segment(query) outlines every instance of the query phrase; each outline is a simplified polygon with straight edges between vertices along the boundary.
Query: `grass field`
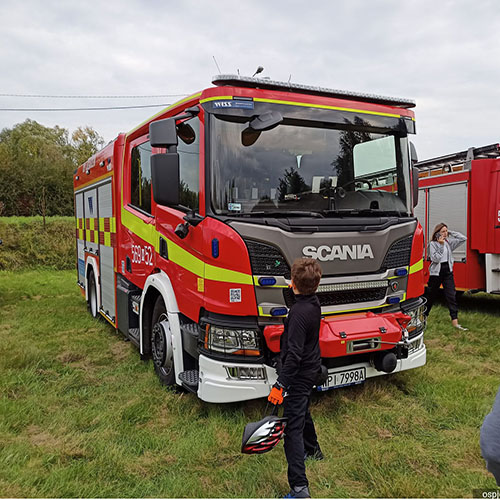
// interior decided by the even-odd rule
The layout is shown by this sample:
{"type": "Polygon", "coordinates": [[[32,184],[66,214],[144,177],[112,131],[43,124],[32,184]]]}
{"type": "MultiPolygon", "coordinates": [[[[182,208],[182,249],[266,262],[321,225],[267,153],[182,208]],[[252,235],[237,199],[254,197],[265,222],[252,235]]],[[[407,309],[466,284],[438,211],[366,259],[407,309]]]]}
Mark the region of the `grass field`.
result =
{"type": "MultiPolygon", "coordinates": [[[[286,463],[282,446],[263,456],[243,456],[239,451],[244,424],[262,418],[266,401],[226,405],[204,404],[193,395],[166,390],[157,382],[151,364],[142,362],[133,346],[125,341],[105,322],[92,320],[77,287],[75,271],[46,271],[0,272],[0,496],[11,497],[281,497],[287,492],[286,463]]],[[[307,465],[312,495],[318,497],[471,497],[474,488],[495,488],[495,480],[486,472],[479,448],[479,429],[485,415],[490,411],[500,380],[500,298],[477,295],[461,298],[461,323],[472,329],[465,333],[453,331],[443,306],[433,308],[427,333],[428,361],[424,368],[367,381],[365,385],[315,395],[311,408],[326,460],[307,465]]]]}
{"type": "Polygon", "coordinates": [[[0,238],[3,242],[0,248],[0,270],[11,270],[34,269],[43,268],[57,270],[74,269],[76,256],[75,243],[75,229],[76,225],[74,217],[46,217],[45,227],[41,216],[34,217],[0,217],[0,238]]]}

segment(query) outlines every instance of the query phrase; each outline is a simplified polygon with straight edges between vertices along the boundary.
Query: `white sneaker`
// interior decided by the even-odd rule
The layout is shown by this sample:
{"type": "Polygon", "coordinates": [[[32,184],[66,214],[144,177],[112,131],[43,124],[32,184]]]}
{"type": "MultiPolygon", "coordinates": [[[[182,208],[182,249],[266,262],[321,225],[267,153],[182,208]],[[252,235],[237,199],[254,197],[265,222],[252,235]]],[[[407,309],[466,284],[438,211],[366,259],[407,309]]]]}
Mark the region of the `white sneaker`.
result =
{"type": "Polygon", "coordinates": [[[459,324],[455,325],[455,329],[456,328],[459,330],[464,331],[468,331],[468,328],[464,327],[459,324]]]}

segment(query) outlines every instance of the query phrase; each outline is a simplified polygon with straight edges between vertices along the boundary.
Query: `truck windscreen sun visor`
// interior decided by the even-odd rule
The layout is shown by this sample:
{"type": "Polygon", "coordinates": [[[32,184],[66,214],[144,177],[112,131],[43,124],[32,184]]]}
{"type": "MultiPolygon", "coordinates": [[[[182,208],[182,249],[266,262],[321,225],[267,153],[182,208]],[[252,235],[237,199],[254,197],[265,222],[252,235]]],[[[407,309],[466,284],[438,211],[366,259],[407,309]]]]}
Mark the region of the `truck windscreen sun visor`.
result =
{"type": "Polygon", "coordinates": [[[408,148],[408,142],[399,117],[353,115],[329,110],[289,109],[283,110],[284,106],[277,106],[284,119],[269,130],[261,131],[250,142],[246,136],[249,132],[249,122],[262,110],[230,109],[210,115],[211,157],[211,201],[214,212],[223,215],[247,215],[291,216],[305,211],[326,217],[348,216],[411,216],[408,148]],[[316,121],[321,115],[323,121],[316,121]]]}

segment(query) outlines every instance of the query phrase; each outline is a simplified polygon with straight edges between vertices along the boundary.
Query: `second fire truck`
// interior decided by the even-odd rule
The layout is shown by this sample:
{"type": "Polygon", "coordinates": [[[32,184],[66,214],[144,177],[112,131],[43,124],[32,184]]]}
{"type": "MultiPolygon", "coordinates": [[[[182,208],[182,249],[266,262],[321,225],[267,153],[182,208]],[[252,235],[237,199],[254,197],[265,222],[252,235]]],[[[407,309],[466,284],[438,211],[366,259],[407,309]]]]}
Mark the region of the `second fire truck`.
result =
{"type": "Polygon", "coordinates": [[[318,291],[322,312],[320,339],[322,362],[329,375],[321,390],[365,382],[367,378],[423,366],[425,362],[424,322],[423,231],[413,212],[418,193],[418,179],[408,135],[415,132],[413,101],[230,75],[216,76],[214,85],[179,102],[116,139],[78,168],[74,176],[78,281],[93,316],[102,316],[139,348],[142,358],[151,360],[162,383],[182,386],[209,402],[230,402],[266,397],[274,381],[284,319],[295,298],[289,286],[291,265],[298,256],[317,258],[324,272],[318,291]]]}
{"type": "MultiPolygon", "coordinates": [[[[484,291],[500,295],[500,144],[491,145],[475,148],[422,161],[417,164],[420,180],[420,191],[419,202],[415,212],[424,229],[424,237],[426,244],[432,236],[432,230],[439,222],[445,222],[450,229],[458,231],[467,237],[467,242],[456,249],[453,253],[454,261],[453,270],[457,291],[484,291]]],[[[426,245],[424,272],[427,280],[430,261],[428,254],[428,246],[426,245]]]]}

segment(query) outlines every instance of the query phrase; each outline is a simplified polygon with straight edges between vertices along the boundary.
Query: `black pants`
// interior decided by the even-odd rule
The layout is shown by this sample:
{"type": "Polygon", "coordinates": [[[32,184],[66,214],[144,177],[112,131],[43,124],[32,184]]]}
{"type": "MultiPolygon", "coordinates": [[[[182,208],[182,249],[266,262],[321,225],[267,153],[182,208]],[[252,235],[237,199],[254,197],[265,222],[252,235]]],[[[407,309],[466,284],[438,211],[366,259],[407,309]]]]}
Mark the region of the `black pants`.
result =
{"type": "Polygon", "coordinates": [[[284,448],[288,464],[288,480],[290,487],[308,485],[308,481],[306,476],[304,458],[305,452],[314,453],[319,447],[314,425],[309,409],[311,395],[314,379],[309,380],[307,379],[296,383],[290,388],[289,393],[284,400],[284,417],[288,417],[284,440],[284,448]]]}
{"type": "Polygon", "coordinates": [[[458,318],[458,309],[456,299],[456,292],[453,274],[449,267],[448,263],[441,263],[440,275],[436,276],[430,276],[425,294],[427,301],[427,309],[426,313],[428,316],[439,291],[441,284],[443,285],[444,294],[452,320],[458,318]]]}

